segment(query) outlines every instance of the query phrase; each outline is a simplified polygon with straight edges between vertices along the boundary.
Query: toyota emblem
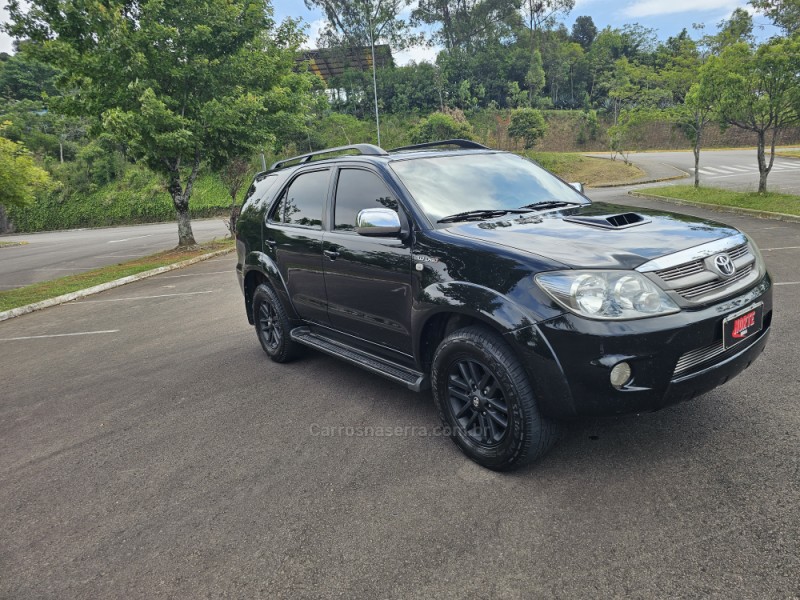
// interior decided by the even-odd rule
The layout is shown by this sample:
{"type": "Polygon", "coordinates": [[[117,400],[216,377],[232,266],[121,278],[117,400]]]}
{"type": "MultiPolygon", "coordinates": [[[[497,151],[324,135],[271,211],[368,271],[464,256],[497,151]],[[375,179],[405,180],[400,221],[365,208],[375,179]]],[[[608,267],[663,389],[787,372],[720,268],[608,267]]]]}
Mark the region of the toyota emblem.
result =
{"type": "Polygon", "coordinates": [[[713,261],[714,266],[719,275],[729,279],[736,271],[736,266],[728,254],[720,254],[715,257],[713,261]]]}

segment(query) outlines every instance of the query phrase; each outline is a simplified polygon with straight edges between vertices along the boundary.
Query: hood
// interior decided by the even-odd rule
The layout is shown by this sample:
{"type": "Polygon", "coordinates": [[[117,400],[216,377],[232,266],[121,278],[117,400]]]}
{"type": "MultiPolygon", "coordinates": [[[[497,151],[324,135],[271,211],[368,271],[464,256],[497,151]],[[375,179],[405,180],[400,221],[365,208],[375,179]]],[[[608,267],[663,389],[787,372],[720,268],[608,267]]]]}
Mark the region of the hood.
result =
{"type": "Polygon", "coordinates": [[[446,231],[455,235],[505,246],[551,259],[573,268],[617,268],[632,269],[650,260],[736,234],[737,230],[718,223],[689,216],[602,203],[540,214],[533,213],[480,222],[470,222],[449,227],[446,231]],[[608,219],[620,215],[627,216],[608,219]]]}

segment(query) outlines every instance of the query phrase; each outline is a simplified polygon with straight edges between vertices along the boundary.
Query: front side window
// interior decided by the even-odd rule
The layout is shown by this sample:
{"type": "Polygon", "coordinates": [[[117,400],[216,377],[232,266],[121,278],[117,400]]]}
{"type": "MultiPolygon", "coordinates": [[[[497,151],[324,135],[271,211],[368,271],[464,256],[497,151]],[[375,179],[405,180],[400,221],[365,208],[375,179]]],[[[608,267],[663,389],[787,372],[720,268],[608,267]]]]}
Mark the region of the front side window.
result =
{"type": "Polygon", "coordinates": [[[531,161],[513,154],[501,153],[480,153],[433,157],[425,157],[391,162],[391,167],[433,223],[447,216],[468,211],[495,210],[516,210],[540,203],[558,202],[584,204],[590,202],[572,188],[531,161]]]}
{"type": "Polygon", "coordinates": [[[354,231],[356,227],[357,214],[362,210],[370,208],[389,208],[397,212],[399,206],[383,182],[374,174],[365,170],[353,169],[342,169],[339,175],[336,192],[335,213],[334,221],[336,230],[343,231],[354,231]]]}
{"type": "Polygon", "coordinates": [[[329,170],[322,170],[299,175],[288,187],[282,195],[271,216],[273,222],[318,229],[322,229],[322,215],[328,192],[329,170]]]}

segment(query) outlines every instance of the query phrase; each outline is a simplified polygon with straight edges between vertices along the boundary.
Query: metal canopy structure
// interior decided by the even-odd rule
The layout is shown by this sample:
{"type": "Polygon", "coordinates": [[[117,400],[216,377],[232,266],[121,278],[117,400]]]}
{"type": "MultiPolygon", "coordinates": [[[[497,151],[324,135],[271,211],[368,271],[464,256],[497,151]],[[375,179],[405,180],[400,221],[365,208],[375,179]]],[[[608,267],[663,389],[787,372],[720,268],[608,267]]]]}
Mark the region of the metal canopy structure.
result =
{"type": "MultiPolygon", "coordinates": [[[[305,50],[295,58],[298,64],[307,62],[311,71],[321,77],[328,86],[331,79],[343,74],[348,69],[363,71],[368,71],[372,69],[372,49],[368,46],[359,47],[320,49],[305,50]]],[[[376,65],[378,69],[389,67],[393,65],[390,45],[376,45],[374,49],[376,65]]]]}

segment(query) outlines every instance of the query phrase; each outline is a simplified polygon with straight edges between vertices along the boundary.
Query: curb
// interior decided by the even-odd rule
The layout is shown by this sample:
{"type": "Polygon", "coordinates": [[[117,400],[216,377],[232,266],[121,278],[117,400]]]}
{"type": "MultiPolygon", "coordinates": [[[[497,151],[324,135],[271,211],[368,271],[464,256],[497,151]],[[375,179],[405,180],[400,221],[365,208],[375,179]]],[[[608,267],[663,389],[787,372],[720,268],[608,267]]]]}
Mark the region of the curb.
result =
{"type": "Polygon", "coordinates": [[[759,218],[764,219],[796,223],[800,223],[800,216],[751,209],[718,205],[673,198],[631,190],[628,195],[638,197],[655,199],[672,204],[689,206],[706,209],[718,212],[759,218]]]}
{"type": "Polygon", "coordinates": [[[214,257],[233,252],[236,248],[226,248],[186,260],[125,277],[88,288],[12,309],[0,313],[0,322],[13,318],[95,294],[127,284],[167,272],[189,266],[209,259],[214,257]]]}
{"type": "Polygon", "coordinates": [[[585,186],[589,189],[597,189],[608,188],[625,187],[666,182],[676,180],[683,179],[689,176],[688,174],[684,174],[665,178],[644,180],[639,180],[631,182],[615,183],[603,183],[585,186]]]}
{"type": "MultiPolygon", "coordinates": [[[[619,187],[626,187],[634,185],[644,185],[650,183],[663,183],[666,181],[674,181],[677,179],[683,179],[692,176],[685,171],[671,165],[665,165],[681,174],[670,177],[663,177],[656,179],[639,179],[635,181],[630,181],[619,183],[597,183],[592,185],[585,186],[590,189],[612,188],[619,187]]],[[[583,155],[590,158],[598,158],[602,160],[612,160],[603,156],[595,156],[588,153],[583,155]]],[[[643,171],[648,172],[641,164],[631,163],[643,171]]]]}

